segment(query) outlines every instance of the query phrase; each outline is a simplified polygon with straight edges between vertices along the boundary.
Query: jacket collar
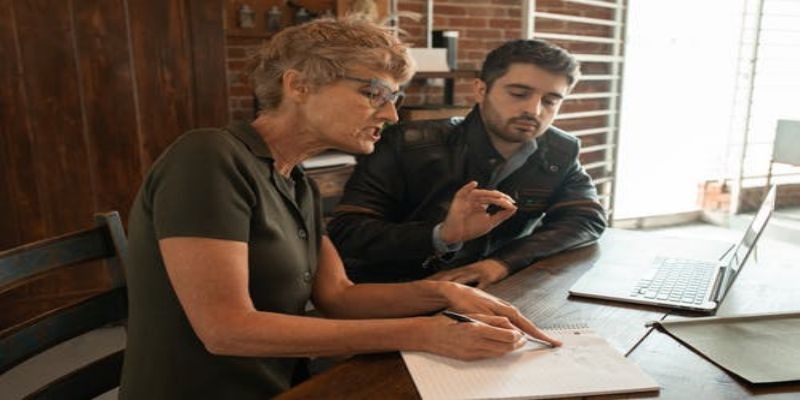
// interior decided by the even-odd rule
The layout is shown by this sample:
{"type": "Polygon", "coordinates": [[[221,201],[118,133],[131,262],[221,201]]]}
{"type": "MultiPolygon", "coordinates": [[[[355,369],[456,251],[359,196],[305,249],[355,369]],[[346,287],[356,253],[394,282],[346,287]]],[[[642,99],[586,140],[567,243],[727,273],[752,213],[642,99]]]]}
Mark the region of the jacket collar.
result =
{"type": "Polygon", "coordinates": [[[475,105],[471,111],[466,117],[463,124],[468,150],[467,154],[471,164],[476,166],[481,172],[491,172],[496,165],[503,161],[503,157],[497,151],[492,144],[485,129],[478,105],[475,105]]]}

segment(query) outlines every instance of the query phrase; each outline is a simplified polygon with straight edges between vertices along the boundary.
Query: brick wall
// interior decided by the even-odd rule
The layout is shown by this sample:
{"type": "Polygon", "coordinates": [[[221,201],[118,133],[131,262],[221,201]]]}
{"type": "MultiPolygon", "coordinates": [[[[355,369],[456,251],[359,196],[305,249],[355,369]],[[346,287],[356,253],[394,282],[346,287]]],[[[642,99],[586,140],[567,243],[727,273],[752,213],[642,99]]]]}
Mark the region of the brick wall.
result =
{"type": "Polygon", "coordinates": [[[246,71],[250,55],[258,48],[263,40],[258,38],[238,37],[227,36],[226,40],[227,54],[227,66],[228,70],[227,74],[229,93],[229,103],[231,119],[239,121],[253,120],[253,98],[246,71]]]}
{"type": "MultiPolygon", "coordinates": [[[[454,30],[459,32],[457,61],[459,69],[470,70],[479,70],[483,60],[488,52],[506,41],[522,37],[521,28],[521,0],[437,0],[434,5],[434,20],[433,25],[435,30],[454,30]]],[[[400,11],[410,11],[422,14],[423,18],[418,22],[405,18],[401,18],[400,27],[409,34],[404,39],[415,47],[425,47],[426,39],[425,0],[399,0],[398,7],[400,11]]],[[[426,85],[426,81],[414,81],[407,90],[409,104],[442,103],[442,88],[426,85]]],[[[474,100],[472,96],[472,79],[456,79],[454,104],[472,104],[474,100]]]]}
{"type": "MultiPolygon", "coordinates": [[[[458,45],[458,69],[479,69],[486,53],[505,41],[521,37],[521,2],[517,0],[436,0],[434,7],[434,28],[438,30],[457,30],[460,34],[458,45]]],[[[227,36],[227,50],[228,80],[230,95],[229,102],[232,119],[243,120],[251,119],[253,106],[251,92],[245,73],[247,58],[260,44],[263,39],[257,38],[227,36]]],[[[399,0],[398,7],[400,11],[416,12],[422,15],[422,21],[416,22],[408,18],[402,18],[399,26],[409,34],[402,39],[416,47],[424,47],[426,42],[425,0],[399,0]]],[[[443,88],[425,85],[425,81],[414,82],[408,90],[407,104],[441,103],[443,88]]],[[[472,104],[472,79],[457,79],[456,84],[455,104],[472,104]]]]}
{"type": "MultiPolygon", "coordinates": [[[[709,181],[701,184],[698,191],[698,204],[704,211],[718,211],[727,212],[730,208],[731,194],[728,182],[709,181]]],[[[752,212],[758,209],[766,193],[766,188],[763,186],[754,186],[741,189],[739,201],[739,212],[742,213],[752,212]]],[[[777,186],[776,199],[776,209],[787,207],[796,207],[800,202],[800,184],[781,184],[777,186]]]]}
{"type": "MultiPolygon", "coordinates": [[[[436,0],[434,6],[434,30],[455,30],[459,32],[457,63],[459,69],[478,70],[487,52],[506,41],[522,37],[522,2],[518,0],[436,0]]],[[[252,96],[244,71],[247,55],[259,46],[261,38],[227,36],[228,83],[230,90],[230,106],[232,118],[241,120],[252,118],[252,96]]],[[[408,18],[401,18],[399,27],[408,33],[402,39],[416,47],[424,47],[426,42],[426,0],[398,0],[398,10],[422,14],[422,19],[416,22],[408,18]]],[[[589,35],[605,37],[611,36],[611,27],[536,18],[536,31],[589,35]]],[[[612,10],[565,2],[561,0],[537,0],[537,11],[606,19],[611,18],[612,10]]],[[[443,88],[431,85],[431,81],[414,81],[407,90],[407,104],[437,104],[442,102],[443,88]]],[[[609,44],[561,41],[552,41],[573,52],[591,54],[605,54],[610,51],[609,44]]],[[[455,86],[455,104],[472,105],[472,79],[456,79],[455,86]]],[[[562,112],[570,112],[594,109],[602,106],[603,100],[575,100],[564,105],[562,112]]],[[[608,90],[608,81],[589,81],[580,83],[574,92],[600,92],[608,90]]],[[[585,74],[608,74],[608,64],[585,62],[582,67],[585,74]]],[[[591,125],[591,121],[563,121],[564,128],[569,129],[591,125]]],[[[597,118],[597,126],[605,123],[605,118],[597,118]]]]}

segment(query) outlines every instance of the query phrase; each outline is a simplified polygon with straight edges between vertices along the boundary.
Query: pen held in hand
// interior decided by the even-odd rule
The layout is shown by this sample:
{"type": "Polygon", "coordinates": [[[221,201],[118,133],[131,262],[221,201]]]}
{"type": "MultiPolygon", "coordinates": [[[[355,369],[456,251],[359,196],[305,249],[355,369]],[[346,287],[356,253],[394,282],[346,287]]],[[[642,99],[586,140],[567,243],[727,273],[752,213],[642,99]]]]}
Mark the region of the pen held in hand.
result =
{"type": "MultiPolygon", "coordinates": [[[[480,322],[465,315],[449,310],[445,310],[441,313],[445,316],[458,322],[480,322]]],[[[536,343],[544,345],[548,347],[555,347],[554,345],[546,341],[539,339],[535,338],[524,332],[522,332],[526,340],[536,343]]]]}

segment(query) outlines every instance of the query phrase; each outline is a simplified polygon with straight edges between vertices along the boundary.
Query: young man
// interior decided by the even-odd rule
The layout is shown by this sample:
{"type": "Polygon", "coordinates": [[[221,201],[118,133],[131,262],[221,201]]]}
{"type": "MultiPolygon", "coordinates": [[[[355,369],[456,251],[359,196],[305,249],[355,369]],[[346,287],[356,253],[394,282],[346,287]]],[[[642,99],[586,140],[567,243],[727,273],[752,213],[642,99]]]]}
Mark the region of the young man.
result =
{"type": "Polygon", "coordinates": [[[606,227],[605,213],[598,201],[594,185],[578,160],[579,144],[577,139],[551,125],[565,97],[574,86],[580,76],[578,61],[563,49],[541,41],[517,40],[505,44],[489,53],[474,88],[477,105],[466,118],[402,123],[387,129],[372,155],[361,157],[327,230],[345,260],[348,274],[355,281],[369,282],[414,280],[426,277],[477,285],[482,288],[544,257],[595,241],[606,227]]]}

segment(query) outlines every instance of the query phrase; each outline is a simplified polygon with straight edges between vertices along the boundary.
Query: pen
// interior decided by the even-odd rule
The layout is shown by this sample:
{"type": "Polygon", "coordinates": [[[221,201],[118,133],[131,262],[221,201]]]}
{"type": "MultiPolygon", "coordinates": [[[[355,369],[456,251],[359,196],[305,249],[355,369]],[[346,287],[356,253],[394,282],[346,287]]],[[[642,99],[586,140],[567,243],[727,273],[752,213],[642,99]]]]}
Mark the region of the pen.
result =
{"type": "Polygon", "coordinates": [[[459,322],[478,322],[472,318],[469,317],[449,310],[445,310],[441,313],[445,316],[459,322]]]}
{"type": "MultiPolygon", "coordinates": [[[[445,316],[458,322],[480,322],[465,315],[449,310],[445,310],[441,313],[445,316]]],[[[522,332],[526,340],[536,343],[544,345],[548,347],[554,347],[552,344],[543,340],[532,337],[529,334],[522,332]]]]}

